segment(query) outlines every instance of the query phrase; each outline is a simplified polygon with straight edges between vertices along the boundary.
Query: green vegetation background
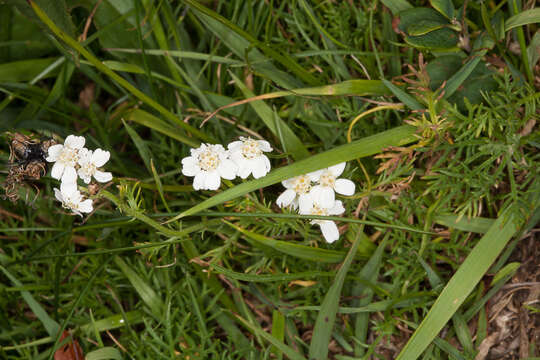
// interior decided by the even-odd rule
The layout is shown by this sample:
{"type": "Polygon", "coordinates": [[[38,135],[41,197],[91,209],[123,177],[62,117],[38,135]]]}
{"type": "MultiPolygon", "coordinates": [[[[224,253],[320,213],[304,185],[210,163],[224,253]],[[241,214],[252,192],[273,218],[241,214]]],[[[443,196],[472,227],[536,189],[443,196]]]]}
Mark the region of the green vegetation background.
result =
{"type": "MultiPolygon", "coordinates": [[[[489,332],[485,305],[516,273],[522,264],[508,259],[539,219],[538,119],[539,83],[540,15],[533,2],[522,1],[400,0],[362,1],[269,1],[0,0],[0,129],[4,134],[0,156],[5,164],[9,157],[9,132],[37,133],[60,139],[70,134],[84,135],[90,148],[100,147],[112,153],[106,169],[115,175],[114,183],[94,195],[96,211],[86,219],[68,215],[55,200],[51,189],[59,184],[48,176],[20,188],[21,199],[16,203],[0,201],[0,357],[8,359],[54,359],[64,346],[80,350],[90,359],[272,359],[378,358],[473,359],[489,332]],[[221,192],[193,192],[189,180],[181,175],[180,160],[201,142],[227,143],[246,135],[268,139],[276,150],[271,159],[275,171],[261,180],[225,182],[221,192]],[[276,207],[275,200],[282,189],[280,180],[348,160],[344,175],[357,183],[356,195],[342,199],[347,210],[340,222],[341,240],[329,246],[307,219],[276,207]],[[255,102],[233,103],[261,95],[255,102]]],[[[532,342],[527,351],[531,358],[540,354],[532,342]]]]}

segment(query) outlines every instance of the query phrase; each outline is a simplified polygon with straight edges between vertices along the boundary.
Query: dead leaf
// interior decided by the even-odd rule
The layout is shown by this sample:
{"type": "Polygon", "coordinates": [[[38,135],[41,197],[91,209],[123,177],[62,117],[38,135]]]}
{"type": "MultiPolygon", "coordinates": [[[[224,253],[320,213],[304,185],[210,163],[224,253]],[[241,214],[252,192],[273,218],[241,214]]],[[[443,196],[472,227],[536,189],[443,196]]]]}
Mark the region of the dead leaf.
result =
{"type": "Polygon", "coordinates": [[[68,342],[62,347],[57,350],[54,355],[54,360],[84,360],[84,354],[77,340],[73,339],[71,335],[68,331],[64,331],[60,339],[60,343],[61,342],[68,337],[71,337],[72,341],[68,342]]]}

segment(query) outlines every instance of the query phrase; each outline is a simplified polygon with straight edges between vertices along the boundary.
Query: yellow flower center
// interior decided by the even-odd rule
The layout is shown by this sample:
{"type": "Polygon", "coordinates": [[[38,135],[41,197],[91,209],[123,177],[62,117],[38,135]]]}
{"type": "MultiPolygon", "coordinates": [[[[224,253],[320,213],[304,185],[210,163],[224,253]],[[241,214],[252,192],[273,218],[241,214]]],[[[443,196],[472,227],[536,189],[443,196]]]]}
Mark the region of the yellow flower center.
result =
{"type": "Polygon", "coordinates": [[[334,188],[336,179],[334,175],[329,171],[325,171],[320,177],[319,183],[323,186],[334,188]]]}
{"type": "Polygon", "coordinates": [[[298,194],[304,194],[309,192],[311,188],[311,181],[307,175],[301,175],[296,178],[293,183],[293,187],[294,191],[298,194]]]}
{"type": "Polygon", "coordinates": [[[68,147],[64,147],[58,158],[58,162],[65,164],[63,165],[74,167],[76,164],[79,158],[78,150],[68,147]]]}
{"type": "Polygon", "coordinates": [[[220,161],[219,156],[216,152],[209,150],[205,151],[199,155],[199,167],[203,170],[207,171],[211,171],[216,170],[219,165],[220,161]]]}
{"type": "Polygon", "coordinates": [[[90,161],[89,161],[80,166],[83,173],[88,175],[92,175],[94,174],[96,170],[96,166],[90,161]]]}
{"type": "Polygon", "coordinates": [[[328,209],[327,209],[320,207],[316,204],[314,204],[311,213],[312,215],[323,216],[327,216],[328,214],[328,209]]]}
{"type": "Polygon", "coordinates": [[[257,157],[261,155],[262,152],[257,141],[256,141],[252,139],[248,139],[243,142],[242,151],[243,156],[248,159],[252,159],[257,157]]]}

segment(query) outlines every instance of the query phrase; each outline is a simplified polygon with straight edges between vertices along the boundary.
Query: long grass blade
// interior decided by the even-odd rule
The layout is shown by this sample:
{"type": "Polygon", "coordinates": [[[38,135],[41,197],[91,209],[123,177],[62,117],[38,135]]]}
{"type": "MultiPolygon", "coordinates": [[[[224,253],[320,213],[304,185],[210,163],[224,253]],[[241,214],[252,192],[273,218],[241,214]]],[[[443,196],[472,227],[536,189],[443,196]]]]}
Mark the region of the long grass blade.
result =
{"type": "Polygon", "coordinates": [[[450,280],[437,299],[425,318],[400,353],[397,359],[417,359],[429,345],[445,325],[449,321],[489,268],[507,243],[516,233],[524,221],[520,215],[512,210],[504,211],[477,244],[455,274],[450,280]]]}
{"type": "Polygon", "coordinates": [[[347,273],[357,251],[360,240],[360,235],[363,231],[359,231],[357,236],[337,274],[333,284],[324,298],[320,311],[317,317],[309,350],[309,359],[322,360],[327,359],[329,350],[328,346],[331,338],[336,317],[339,306],[341,292],[345,279],[347,273]]]}

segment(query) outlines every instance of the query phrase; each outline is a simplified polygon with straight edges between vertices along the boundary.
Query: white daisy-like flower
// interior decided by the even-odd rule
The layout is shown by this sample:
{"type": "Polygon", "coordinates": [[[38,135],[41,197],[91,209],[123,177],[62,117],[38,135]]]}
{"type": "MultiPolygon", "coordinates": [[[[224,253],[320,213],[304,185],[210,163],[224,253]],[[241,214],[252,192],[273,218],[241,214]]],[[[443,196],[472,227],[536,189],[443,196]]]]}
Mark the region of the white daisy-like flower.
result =
{"type": "MultiPolygon", "coordinates": [[[[310,224],[315,224],[319,225],[326,242],[331,243],[339,239],[339,232],[337,226],[334,221],[328,220],[315,219],[310,221],[310,224]]],[[[334,206],[328,208],[322,207],[318,204],[314,203],[312,207],[309,211],[305,212],[300,211],[300,214],[305,215],[313,215],[324,216],[339,215],[343,214],[345,210],[340,200],[336,200],[333,205],[334,206]]]]}
{"type": "Polygon", "coordinates": [[[263,177],[270,171],[271,165],[268,157],[262,152],[268,152],[272,151],[272,148],[268,142],[264,140],[255,140],[250,138],[240,137],[240,141],[234,141],[227,146],[230,153],[230,158],[235,162],[238,167],[238,174],[242,179],[246,179],[251,173],[255,179],[263,177]]]}
{"type": "Polygon", "coordinates": [[[91,199],[84,200],[82,195],[77,188],[76,183],[70,183],[62,182],[60,186],[60,190],[54,187],[55,198],[61,202],[63,207],[72,211],[77,215],[82,216],[82,213],[88,213],[92,212],[93,208],[91,199]]]}
{"type": "Polygon", "coordinates": [[[89,184],[91,180],[91,177],[94,177],[97,181],[102,183],[107,182],[112,180],[112,174],[109,172],[103,172],[97,169],[97,168],[101,167],[110,159],[110,152],[98,148],[94,151],[86,149],[81,149],[79,152],[79,156],[78,163],[80,167],[78,170],[78,173],[81,178],[87,184],[89,184]]]}
{"type": "Polygon", "coordinates": [[[81,136],[69,135],[65,140],[64,144],[59,144],[53,145],[48,148],[48,154],[46,161],[54,163],[51,173],[51,177],[62,181],[62,183],[75,183],[77,179],[77,173],[75,167],[79,159],[79,151],[84,148],[85,138],[81,136]]]}
{"type": "Polygon", "coordinates": [[[221,182],[221,178],[231,180],[235,178],[237,174],[238,167],[233,161],[229,159],[229,153],[219,144],[202,144],[199,148],[191,149],[191,156],[182,159],[182,173],[186,176],[194,177],[193,186],[195,190],[217,190],[221,182]]]}
{"type": "Polygon", "coordinates": [[[283,208],[291,206],[294,209],[300,208],[300,211],[306,212],[312,208],[314,201],[313,197],[310,192],[312,187],[311,183],[319,178],[319,171],[308,174],[302,175],[282,181],[283,185],[287,190],[278,197],[276,201],[277,205],[283,208]]]}
{"type": "Polygon", "coordinates": [[[338,179],[338,176],[342,174],[347,163],[344,162],[330,167],[318,172],[319,176],[317,180],[318,184],[312,187],[311,192],[314,201],[320,206],[324,208],[329,208],[333,206],[335,201],[335,193],[350,196],[354,194],[355,190],[355,184],[351,180],[345,179],[338,179]]]}

